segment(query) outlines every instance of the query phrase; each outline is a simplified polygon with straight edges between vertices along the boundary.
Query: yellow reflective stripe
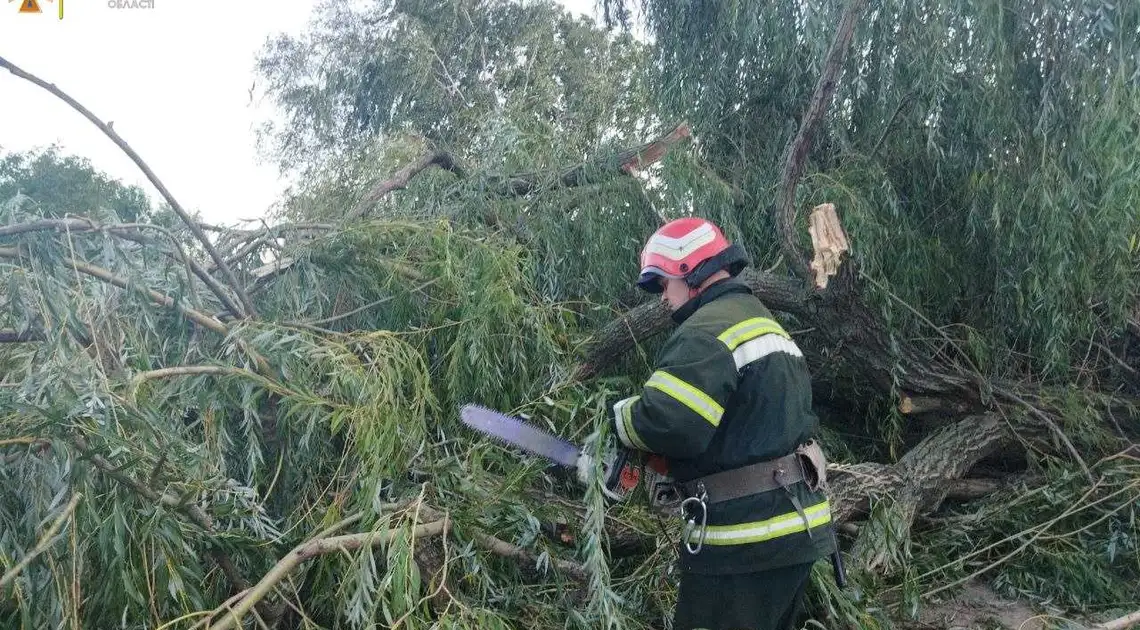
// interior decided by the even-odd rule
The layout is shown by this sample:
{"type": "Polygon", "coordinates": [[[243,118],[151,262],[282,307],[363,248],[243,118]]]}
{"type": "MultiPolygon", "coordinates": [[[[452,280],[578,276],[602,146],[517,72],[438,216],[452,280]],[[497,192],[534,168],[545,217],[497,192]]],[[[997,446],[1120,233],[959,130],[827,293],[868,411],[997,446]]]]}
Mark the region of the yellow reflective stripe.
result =
{"type": "Polygon", "coordinates": [[[776,334],[789,339],[790,335],[774,320],[768,318],[759,317],[746,320],[731,327],[718,335],[718,339],[726,345],[730,351],[735,350],[742,343],[765,334],[776,334]]]}
{"type": "Polygon", "coordinates": [[[644,442],[636,432],[633,426],[631,408],[640,398],[640,396],[633,396],[622,400],[614,404],[615,419],[615,426],[620,440],[625,446],[645,451],[650,451],[644,442]]]}
{"type": "Polygon", "coordinates": [[[645,386],[655,388],[669,395],[705,419],[715,427],[719,425],[724,409],[714,400],[700,390],[686,382],[666,372],[660,370],[653,373],[645,386]]]}
{"type": "MultiPolygon", "coordinates": [[[[766,520],[732,525],[719,526],[713,525],[707,527],[704,544],[719,546],[740,545],[766,541],[785,536],[806,531],[808,529],[799,513],[793,511],[766,520]]],[[[811,529],[831,522],[830,502],[825,501],[808,507],[804,511],[811,529]]],[[[690,542],[696,544],[699,540],[699,531],[695,531],[690,537],[690,542]]]]}

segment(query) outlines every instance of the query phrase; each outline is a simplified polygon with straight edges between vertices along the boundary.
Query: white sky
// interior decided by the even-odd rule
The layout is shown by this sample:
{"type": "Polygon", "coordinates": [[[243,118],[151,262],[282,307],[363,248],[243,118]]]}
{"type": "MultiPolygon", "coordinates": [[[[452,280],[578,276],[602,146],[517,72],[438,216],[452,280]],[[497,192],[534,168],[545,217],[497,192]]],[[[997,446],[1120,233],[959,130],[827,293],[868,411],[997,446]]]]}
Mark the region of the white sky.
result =
{"type": "MultiPolygon", "coordinates": [[[[267,105],[250,101],[255,56],[267,39],[281,32],[301,33],[318,0],[153,0],[153,8],[111,8],[106,0],[64,0],[64,20],[58,20],[58,0],[39,0],[42,14],[19,14],[20,0],[0,0],[0,56],[61,89],[104,121],[113,121],[115,131],[141,156],[176,199],[190,212],[200,211],[204,220],[226,224],[262,217],[287,186],[271,163],[263,163],[257,155],[255,129],[273,110],[267,105]]],[[[159,195],[135,164],[113,142],[83,116],[45,90],[0,69],[0,149],[11,153],[59,144],[63,153],[85,156],[97,168],[127,184],[138,184],[158,201],[159,195]]],[[[574,11],[592,13],[595,0],[559,0],[574,11]]]]}

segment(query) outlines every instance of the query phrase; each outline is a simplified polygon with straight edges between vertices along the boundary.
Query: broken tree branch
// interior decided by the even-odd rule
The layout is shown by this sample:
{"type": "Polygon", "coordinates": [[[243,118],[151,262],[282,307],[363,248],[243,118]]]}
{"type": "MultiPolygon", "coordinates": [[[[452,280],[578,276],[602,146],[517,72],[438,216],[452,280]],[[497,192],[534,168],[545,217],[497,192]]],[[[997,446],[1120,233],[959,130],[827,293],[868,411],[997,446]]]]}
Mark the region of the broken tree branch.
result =
{"type": "Polygon", "coordinates": [[[412,177],[418,174],[430,166],[435,165],[460,177],[464,177],[464,171],[450,154],[442,151],[428,154],[401,169],[390,178],[379,183],[372,187],[349,212],[347,216],[347,220],[354,220],[365,216],[379,200],[392,191],[405,188],[412,177]]]}
{"type": "Polygon", "coordinates": [[[796,244],[795,223],[795,191],[804,169],[804,164],[814,132],[819,127],[835,91],[839,73],[852,40],[855,25],[866,0],[851,0],[842,16],[806,114],[795,137],[786,150],[779,194],[775,207],[776,221],[781,237],[781,247],[787,260],[798,277],[805,280],[811,279],[811,272],[796,244]]]}
{"type": "Polygon", "coordinates": [[[545,188],[566,188],[602,182],[620,175],[630,175],[661,160],[668,152],[671,147],[691,135],[689,125],[683,121],[661,137],[650,141],[636,147],[624,150],[610,158],[582,163],[568,169],[551,181],[548,174],[534,173],[523,173],[506,176],[498,187],[500,194],[508,196],[524,196],[545,188]]]}
{"type": "MultiPolygon", "coordinates": [[[[573,377],[575,381],[586,380],[595,376],[617,360],[637,344],[673,327],[668,306],[659,300],[653,300],[632,309],[597,333],[587,347],[573,377]]],[[[809,295],[808,288],[798,281],[747,268],[739,277],[766,305],[777,310],[794,313],[803,311],[809,295]]]]}
{"type": "Polygon", "coordinates": [[[826,203],[815,207],[809,216],[809,230],[815,255],[810,265],[813,275],[815,289],[826,289],[830,278],[838,273],[843,261],[843,256],[849,249],[849,244],[845,233],[836,213],[834,204],[826,203]]]}
{"type": "Polygon", "coordinates": [[[188,376],[208,374],[219,375],[242,374],[254,374],[244,369],[227,366],[203,365],[190,365],[186,366],[177,366],[157,369],[139,373],[130,380],[129,391],[133,394],[141,384],[148,380],[178,376],[188,376]]]}
{"type": "Polygon", "coordinates": [[[917,515],[935,510],[942,504],[950,490],[949,480],[960,478],[980,461],[998,450],[1014,438],[1008,426],[998,414],[967,417],[928,436],[908,452],[893,466],[878,465],[864,466],[857,474],[839,475],[833,486],[838,520],[844,520],[857,511],[865,510],[873,496],[889,498],[890,502],[883,518],[873,519],[864,527],[852,550],[852,568],[874,571],[892,570],[891,561],[900,536],[907,536],[917,515]]]}
{"type": "Polygon", "coordinates": [[[16,66],[4,58],[0,56],[0,66],[8,70],[13,74],[38,86],[64,101],[94,124],[129,156],[143,172],[170,206],[186,224],[205,248],[228,281],[232,290],[237,294],[244,308],[244,312],[236,313],[239,317],[243,315],[257,317],[256,310],[242,286],[237,280],[229,266],[225,262],[204,233],[198,222],[192,219],[144,161],[112,128],[112,124],[103,122],[84,106],[55,86],[16,66]]]}

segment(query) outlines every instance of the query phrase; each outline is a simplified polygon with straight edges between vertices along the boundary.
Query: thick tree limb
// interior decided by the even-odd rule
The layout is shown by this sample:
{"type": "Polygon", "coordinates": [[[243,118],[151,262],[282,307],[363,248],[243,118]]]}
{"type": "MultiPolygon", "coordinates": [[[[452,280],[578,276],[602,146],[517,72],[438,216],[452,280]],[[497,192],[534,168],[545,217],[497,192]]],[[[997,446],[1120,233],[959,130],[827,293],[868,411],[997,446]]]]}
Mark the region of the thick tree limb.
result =
{"type": "Polygon", "coordinates": [[[94,124],[129,156],[143,172],[170,206],[186,224],[205,248],[228,281],[232,290],[237,294],[244,308],[244,312],[237,314],[257,317],[256,310],[242,286],[237,280],[232,271],[205,235],[197,221],[193,220],[142,159],[113,129],[111,123],[104,123],[84,106],[55,86],[21,69],[0,56],[0,67],[6,68],[13,74],[38,86],[64,101],[94,124]]]}
{"type": "MultiPolygon", "coordinates": [[[[674,327],[668,306],[658,299],[632,309],[597,333],[584,352],[584,357],[576,369],[574,375],[575,380],[585,380],[595,376],[612,364],[637,344],[674,327]]],[[[777,310],[796,313],[804,311],[809,292],[801,282],[746,268],[740,277],[768,306],[777,310]]]]}
{"type": "Polygon", "coordinates": [[[48,529],[41,537],[33,549],[18,563],[0,576],[0,592],[17,577],[31,562],[36,557],[48,549],[55,541],[55,537],[62,525],[74,511],[82,495],[81,493],[75,493],[62,513],[56,518],[48,529]]]}
{"type": "Polygon", "coordinates": [[[963,479],[953,480],[948,483],[946,499],[966,501],[979,499],[994,493],[1003,487],[1002,480],[978,478],[976,479],[963,479]]]}
{"type": "Polygon", "coordinates": [[[425,155],[414,162],[401,169],[392,177],[373,186],[348,213],[347,218],[353,220],[365,216],[379,200],[394,190],[402,189],[406,187],[410,179],[430,166],[435,165],[460,177],[464,177],[464,171],[450,154],[443,152],[436,152],[425,155]]]}
{"type": "Polygon", "coordinates": [[[241,314],[241,308],[230,296],[222,285],[201,266],[198,262],[188,255],[180,242],[170,231],[161,226],[143,223],[100,225],[88,218],[46,219],[8,226],[0,227],[0,237],[40,231],[83,232],[97,231],[109,233],[131,241],[146,245],[157,246],[157,241],[141,234],[140,229],[152,229],[160,232],[168,237],[178,256],[161,249],[166,255],[187,265],[194,274],[205,283],[226,308],[235,314],[241,314]]]}
{"type": "Polygon", "coordinates": [[[840,70],[854,34],[854,28],[866,0],[850,0],[842,16],[806,114],[795,137],[786,151],[779,193],[775,207],[776,221],[781,237],[781,246],[786,258],[799,278],[809,280],[813,275],[796,245],[795,216],[795,191],[804,169],[804,162],[810,147],[813,134],[820,124],[834,94],[840,70]]]}
{"type": "Polygon", "coordinates": [[[524,196],[545,188],[566,188],[602,182],[620,175],[630,175],[662,159],[673,145],[689,137],[691,133],[687,123],[682,122],[665,135],[634,148],[623,150],[615,156],[601,160],[579,164],[565,171],[552,181],[548,181],[549,175],[534,173],[522,173],[509,176],[497,186],[500,194],[508,196],[524,196]]]}
{"type": "MultiPolygon", "coordinates": [[[[882,391],[890,391],[898,379],[903,390],[911,396],[973,395],[971,379],[919,354],[912,348],[892,341],[880,321],[849,287],[852,261],[848,260],[840,269],[839,274],[827,291],[813,291],[802,281],[747,268],[739,277],[769,308],[794,315],[830,348],[836,349],[854,365],[860,366],[865,376],[882,391]],[[902,369],[896,371],[896,364],[902,364],[902,369]]],[[[582,380],[596,376],[639,343],[673,328],[667,305],[657,300],[635,307],[596,334],[583,353],[583,358],[574,372],[574,378],[582,380]]]]}
{"type": "Polygon", "coordinates": [[[916,515],[938,509],[951,490],[950,480],[960,478],[982,459],[996,452],[1013,438],[1007,425],[998,414],[967,417],[930,435],[912,449],[895,466],[863,465],[845,475],[840,473],[833,485],[833,514],[842,522],[858,511],[864,511],[875,496],[890,501],[886,515],[872,520],[864,527],[851,553],[853,569],[876,571],[892,569],[891,559],[898,548],[899,538],[908,536],[916,515]]]}

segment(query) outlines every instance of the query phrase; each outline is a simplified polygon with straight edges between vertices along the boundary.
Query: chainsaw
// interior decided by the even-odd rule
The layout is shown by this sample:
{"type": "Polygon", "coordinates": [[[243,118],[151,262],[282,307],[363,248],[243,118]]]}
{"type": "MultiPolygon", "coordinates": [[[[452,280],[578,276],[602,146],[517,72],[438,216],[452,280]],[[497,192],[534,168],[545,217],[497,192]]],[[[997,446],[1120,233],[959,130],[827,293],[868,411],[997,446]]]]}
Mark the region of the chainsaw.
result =
{"type": "MultiPolygon", "coordinates": [[[[468,403],[461,408],[460,415],[465,425],[501,441],[542,457],[562,468],[575,471],[578,481],[587,484],[593,470],[593,459],[582,448],[533,425],[522,419],[468,403]]],[[[651,507],[661,514],[679,514],[683,501],[673,484],[663,457],[651,456],[643,463],[627,449],[616,442],[611,437],[605,448],[602,462],[603,472],[603,491],[608,498],[621,503],[636,488],[642,477],[646,478],[651,507]]],[[[841,588],[846,587],[846,574],[838,548],[831,558],[837,584],[841,588]]]]}
{"type": "MultiPolygon", "coordinates": [[[[579,446],[556,436],[522,419],[479,406],[468,404],[461,407],[460,414],[463,423],[469,427],[503,442],[544,458],[563,470],[573,471],[578,481],[584,485],[588,484],[594,470],[594,461],[592,456],[579,446]]],[[[604,494],[613,501],[622,502],[637,488],[642,476],[642,466],[637,456],[610,437],[603,449],[602,464],[602,486],[604,494]]]]}

